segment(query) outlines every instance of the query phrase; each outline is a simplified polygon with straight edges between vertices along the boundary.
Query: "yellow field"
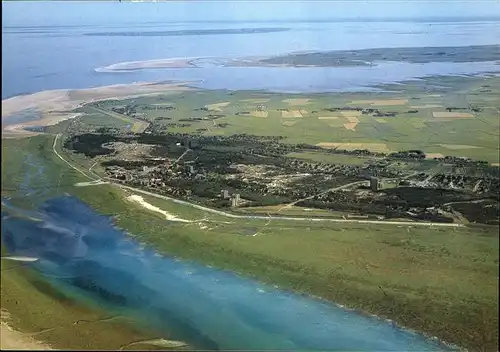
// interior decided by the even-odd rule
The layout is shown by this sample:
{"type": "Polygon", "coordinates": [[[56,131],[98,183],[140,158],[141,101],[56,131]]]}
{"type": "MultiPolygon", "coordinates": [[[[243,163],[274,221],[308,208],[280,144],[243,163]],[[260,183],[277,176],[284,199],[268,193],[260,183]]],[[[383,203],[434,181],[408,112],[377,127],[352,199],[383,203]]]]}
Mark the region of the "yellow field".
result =
{"type": "Polygon", "coordinates": [[[433,112],[433,117],[438,118],[473,118],[474,116],[473,114],[467,113],[447,112],[433,112]]]}
{"type": "Polygon", "coordinates": [[[442,108],[442,105],[434,104],[428,104],[426,105],[420,105],[414,106],[410,106],[410,108],[414,109],[418,109],[435,108],[442,108]]]}
{"type": "Polygon", "coordinates": [[[361,116],[362,112],[360,111],[342,111],[341,114],[342,116],[347,117],[357,117],[361,116]]]}
{"type": "Polygon", "coordinates": [[[347,123],[343,125],[345,129],[355,131],[355,127],[356,127],[358,123],[357,122],[353,122],[351,123],[347,123]]]}
{"type": "Polygon", "coordinates": [[[268,111],[259,111],[255,110],[250,113],[251,116],[256,117],[268,117],[268,111]]]}
{"type": "Polygon", "coordinates": [[[473,149],[482,148],[482,147],[467,145],[449,144],[439,144],[441,147],[454,150],[463,149],[473,149]]]}
{"type": "Polygon", "coordinates": [[[269,101],[271,99],[244,99],[240,101],[244,102],[259,103],[264,103],[269,101]]]}
{"type": "Polygon", "coordinates": [[[351,104],[358,105],[362,105],[383,106],[398,106],[404,105],[408,103],[408,99],[390,99],[386,100],[357,100],[351,101],[350,105],[351,104]]]}
{"type": "Polygon", "coordinates": [[[288,127],[294,126],[297,122],[298,121],[294,121],[293,121],[288,120],[282,121],[282,125],[288,127]]]}
{"type": "Polygon", "coordinates": [[[345,116],[346,119],[351,123],[357,123],[355,124],[359,123],[359,119],[355,116],[345,116]]]}
{"type": "Polygon", "coordinates": [[[388,153],[392,151],[383,143],[338,143],[326,142],[322,142],[315,145],[327,149],[340,149],[347,150],[366,149],[375,152],[388,153]]]}
{"type": "Polygon", "coordinates": [[[292,110],[288,111],[281,111],[282,118],[295,118],[302,117],[302,115],[300,111],[298,110],[292,110]]]}
{"type": "Polygon", "coordinates": [[[321,120],[335,120],[339,118],[339,116],[319,116],[318,119],[321,120]]]}
{"type": "Polygon", "coordinates": [[[310,99],[287,99],[283,100],[284,103],[288,103],[290,105],[303,105],[310,104],[310,99]]]}
{"type": "Polygon", "coordinates": [[[231,103],[229,102],[220,102],[222,103],[218,103],[210,104],[205,106],[208,110],[215,111],[222,111],[222,109],[220,108],[228,106],[231,103]]]}
{"type": "Polygon", "coordinates": [[[440,158],[444,158],[444,155],[440,153],[426,153],[426,159],[440,158]]]}

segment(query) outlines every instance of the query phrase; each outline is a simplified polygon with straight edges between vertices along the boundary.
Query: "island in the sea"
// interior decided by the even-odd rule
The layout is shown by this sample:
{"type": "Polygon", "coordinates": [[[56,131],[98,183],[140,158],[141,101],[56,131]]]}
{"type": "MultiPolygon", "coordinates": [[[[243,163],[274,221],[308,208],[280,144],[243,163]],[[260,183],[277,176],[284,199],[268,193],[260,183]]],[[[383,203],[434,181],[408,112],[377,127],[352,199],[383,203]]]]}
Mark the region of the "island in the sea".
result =
{"type": "MultiPolygon", "coordinates": [[[[78,90],[49,91],[13,98],[3,101],[3,152],[2,193],[13,202],[41,202],[61,193],[77,196],[101,213],[118,214],[113,220],[141,242],[154,245],[160,252],[243,273],[274,285],[317,296],[369,313],[378,315],[460,346],[489,349],[495,342],[482,336],[495,336],[497,322],[495,277],[498,273],[499,164],[498,151],[498,96],[500,80],[496,75],[426,77],[419,80],[380,85],[372,92],[297,94],[256,91],[202,90],[182,83],[142,83],[78,90]],[[17,197],[31,180],[30,198],[17,197]],[[463,304],[463,294],[474,297],[474,303],[463,304]]],[[[100,287],[100,294],[120,302],[126,298],[100,287]]]]}

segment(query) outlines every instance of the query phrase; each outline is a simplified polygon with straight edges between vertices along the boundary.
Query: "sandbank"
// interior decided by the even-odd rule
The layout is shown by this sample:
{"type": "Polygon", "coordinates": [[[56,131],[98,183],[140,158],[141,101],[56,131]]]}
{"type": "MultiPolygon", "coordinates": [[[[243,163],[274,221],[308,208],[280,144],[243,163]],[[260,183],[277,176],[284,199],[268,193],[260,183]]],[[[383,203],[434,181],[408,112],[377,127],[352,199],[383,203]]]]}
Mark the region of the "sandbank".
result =
{"type": "Polygon", "coordinates": [[[172,83],[138,82],[139,83],[113,85],[93,88],[74,90],[56,90],[44,91],[26,95],[22,95],[6,99],[2,101],[2,137],[25,137],[35,135],[39,133],[25,130],[28,127],[41,126],[39,127],[54,125],[62,121],[78,116],[73,110],[88,103],[102,100],[131,98],[141,96],[163,94],[169,91],[184,91],[194,89],[184,85],[189,82],[172,83]],[[9,116],[29,109],[36,111],[42,117],[33,121],[21,123],[9,123],[9,116]]]}
{"type": "Polygon", "coordinates": [[[118,63],[113,64],[95,69],[96,72],[104,72],[129,71],[145,69],[152,69],[175,68],[188,68],[197,67],[193,62],[194,58],[168,58],[166,59],[145,60],[141,61],[134,61],[118,63]]]}

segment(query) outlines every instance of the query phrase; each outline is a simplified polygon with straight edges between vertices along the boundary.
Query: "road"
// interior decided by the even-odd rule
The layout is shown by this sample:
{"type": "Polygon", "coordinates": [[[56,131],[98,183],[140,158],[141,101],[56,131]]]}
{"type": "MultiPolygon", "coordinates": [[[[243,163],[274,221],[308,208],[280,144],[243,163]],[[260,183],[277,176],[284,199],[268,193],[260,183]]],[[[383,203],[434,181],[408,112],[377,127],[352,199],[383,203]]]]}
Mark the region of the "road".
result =
{"type": "Polygon", "coordinates": [[[288,204],[287,204],[278,210],[278,212],[282,210],[283,209],[288,208],[296,204],[306,200],[313,199],[314,197],[322,195],[326,193],[348,188],[356,185],[360,185],[364,183],[367,183],[369,181],[363,180],[362,181],[358,181],[347,184],[340,186],[328,189],[317,194],[315,194],[311,196],[297,200],[288,204]]]}
{"type": "Polygon", "coordinates": [[[114,111],[110,111],[105,109],[93,106],[89,107],[99,112],[107,115],[111,117],[115,118],[128,122],[132,122],[131,130],[132,132],[141,133],[145,131],[149,125],[149,123],[129,116],[127,115],[121,114],[114,111]]]}
{"type": "MultiPolygon", "coordinates": [[[[174,202],[175,203],[201,210],[210,213],[234,219],[246,219],[269,220],[298,221],[345,223],[368,224],[407,226],[447,227],[453,228],[466,227],[462,224],[456,223],[443,223],[423,222],[401,221],[373,220],[342,219],[328,218],[299,217],[277,216],[239,215],[210,208],[186,201],[155,193],[114,182],[110,179],[106,178],[106,182],[117,187],[131,191],[174,202]]],[[[56,149],[56,144],[61,134],[57,134],[54,140],[53,147],[53,151],[58,158],[75,170],[81,174],[95,182],[94,185],[103,184],[98,182],[104,180],[91,177],[87,175],[60,155],[56,149]]],[[[353,185],[352,183],[340,187],[349,187],[353,185]]],[[[367,181],[358,181],[353,184],[363,182],[367,181]]]]}

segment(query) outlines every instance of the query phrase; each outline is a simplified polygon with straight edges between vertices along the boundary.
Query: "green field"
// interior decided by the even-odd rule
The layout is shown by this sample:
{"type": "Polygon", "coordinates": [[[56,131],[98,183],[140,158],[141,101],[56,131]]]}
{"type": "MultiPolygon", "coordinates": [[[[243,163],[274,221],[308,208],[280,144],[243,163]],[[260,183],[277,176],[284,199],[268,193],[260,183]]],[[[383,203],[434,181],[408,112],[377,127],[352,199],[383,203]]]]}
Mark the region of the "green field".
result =
{"type": "MultiPolygon", "coordinates": [[[[280,287],[315,295],[369,313],[393,319],[401,324],[474,350],[496,350],[498,346],[498,254],[499,248],[498,227],[441,228],[398,226],[279,221],[225,218],[154,197],[143,197],[146,201],[182,218],[205,221],[188,223],[167,222],[161,215],[124,200],[131,193],[110,185],[74,187],[75,182],[87,180],[54,156],[52,149],[53,136],[38,136],[32,138],[17,140],[3,140],[2,179],[2,193],[14,194],[22,179],[22,173],[34,171],[26,167],[20,155],[30,154],[47,166],[45,182],[51,190],[45,197],[66,193],[77,196],[101,213],[116,216],[118,225],[133,234],[139,241],[150,244],[162,252],[237,272],[280,287]]],[[[12,324],[23,331],[33,331],[50,315],[45,315],[48,310],[37,308],[35,300],[28,299],[30,291],[48,297],[35,288],[22,284],[23,292],[15,291],[15,285],[2,285],[2,304],[17,319],[12,324]],[[41,312],[37,323],[24,318],[31,310],[41,312]],[[15,296],[20,304],[3,298],[15,296]],[[16,305],[24,307],[22,311],[16,310],[16,305]]],[[[68,329],[66,341],[74,334],[68,329]]],[[[51,314],[71,314],[60,311],[51,314]]],[[[2,280],[9,279],[2,272],[2,280]]],[[[40,339],[49,338],[40,334],[40,339]]]]}
{"type": "MultiPolygon", "coordinates": [[[[189,133],[201,133],[205,135],[228,135],[244,133],[258,135],[285,136],[288,143],[352,143],[359,149],[380,150],[373,143],[384,145],[384,152],[414,149],[420,149],[427,153],[434,153],[452,156],[462,156],[499,163],[498,131],[500,124],[498,108],[500,87],[500,77],[479,78],[465,77],[431,77],[421,81],[404,82],[400,85],[387,85],[379,87],[385,90],[398,90],[394,92],[299,94],[272,93],[255,91],[192,91],[174,94],[136,98],[123,101],[108,101],[100,104],[106,109],[127,104],[136,104],[138,114],[151,121],[166,116],[169,120],[156,121],[157,125],[187,122],[190,126],[173,126],[165,127],[168,132],[189,133]],[[385,113],[389,112],[396,113],[395,117],[378,117],[367,114],[348,116],[349,112],[323,110],[341,107],[375,108],[385,113]],[[453,88],[431,90],[434,85],[448,86],[453,88]],[[206,119],[210,115],[224,115],[215,119],[206,119]],[[464,110],[446,111],[447,108],[459,108],[464,110]],[[193,118],[205,118],[205,120],[185,121],[193,118]],[[161,109],[171,105],[173,110],[161,109]],[[219,124],[229,124],[223,128],[219,124]]],[[[320,157],[312,156],[314,160],[320,157]]]]}
{"type": "Polygon", "coordinates": [[[373,158],[366,158],[350,155],[334,154],[330,154],[318,152],[303,152],[299,153],[295,152],[287,155],[287,157],[291,157],[299,159],[312,160],[317,162],[337,164],[362,165],[373,158]]]}

